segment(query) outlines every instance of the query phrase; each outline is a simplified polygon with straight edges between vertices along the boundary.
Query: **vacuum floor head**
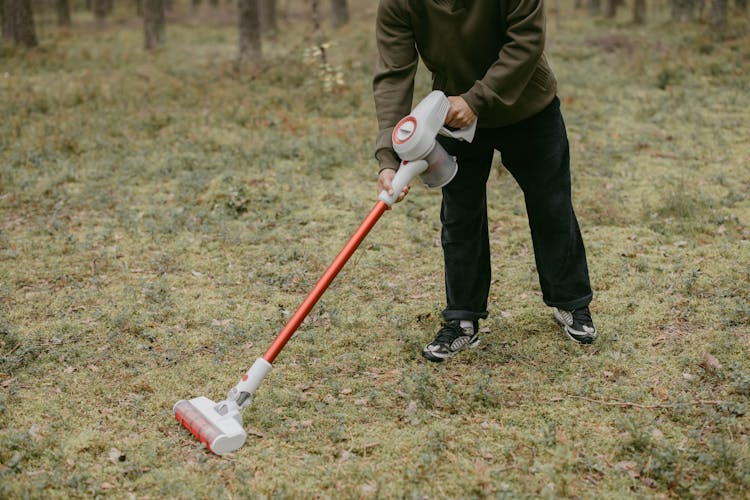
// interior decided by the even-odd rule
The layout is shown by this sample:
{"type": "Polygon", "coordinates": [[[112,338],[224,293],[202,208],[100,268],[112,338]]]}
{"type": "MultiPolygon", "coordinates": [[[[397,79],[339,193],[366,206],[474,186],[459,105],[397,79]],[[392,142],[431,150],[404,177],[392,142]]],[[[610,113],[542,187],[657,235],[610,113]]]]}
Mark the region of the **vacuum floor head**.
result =
{"type": "Polygon", "coordinates": [[[245,442],[247,435],[243,427],[238,407],[225,401],[216,403],[205,397],[199,397],[189,400],[182,400],[177,402],[173,409],[176,419],[212,452],[218,455],[222,455],[239,449],[245,442]]]}

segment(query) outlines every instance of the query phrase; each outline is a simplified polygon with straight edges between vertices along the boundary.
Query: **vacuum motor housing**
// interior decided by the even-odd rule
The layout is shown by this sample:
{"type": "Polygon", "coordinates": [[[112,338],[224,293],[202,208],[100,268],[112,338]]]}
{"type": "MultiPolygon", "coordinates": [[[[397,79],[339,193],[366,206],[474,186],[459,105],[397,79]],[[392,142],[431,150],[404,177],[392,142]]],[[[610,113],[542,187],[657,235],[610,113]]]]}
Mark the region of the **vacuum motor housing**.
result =
{"type": "Polygon", "coordinates": [[[427,169],[419,175],[423,181],[429,188],[439,188],[448,184],[456,174],[458,166],[455,157],[448,154],[435,138],[439,134],[472,142],[476,125],[476,121],[466,128],[455,131],[450,131],[443,126],[451,103],[442,91],[433,91],[416,106],[411,113],[402,119],[394,128],[392,136],[392,142],[395,153],[405,162],[424,160],[428,163],[427,169]]]}

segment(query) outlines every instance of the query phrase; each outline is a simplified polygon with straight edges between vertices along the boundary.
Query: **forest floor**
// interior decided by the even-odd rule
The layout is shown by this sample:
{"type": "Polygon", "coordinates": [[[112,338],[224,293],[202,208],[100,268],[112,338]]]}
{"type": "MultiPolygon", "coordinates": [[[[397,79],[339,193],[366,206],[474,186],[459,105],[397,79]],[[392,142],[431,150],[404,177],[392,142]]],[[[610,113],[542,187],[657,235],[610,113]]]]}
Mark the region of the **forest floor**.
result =
{"type": "MultiPolygon", "coordinates": [[[[295,17],[263,45],[268,61],[261,70],[236,69],[236,27],[180,21],[168,25],[166,46],[145,55],[139,26],[122,23],[96,30],[79,16],[80,29],[48,33],[37,51],[0,46],[0,403],[0,498],[135,497],[324,497],[744,497],[750,488],[750,274],[750,91],[750,23],[733,15],[727,37],[716,39],[704,23],[673,23],[659,10],[641,27],[622,18],[593,21],[569,5],[550,9],[548,47],[570,136],[575,205],[587,247],[595,298],[591,306],[601,337],[592,345],[575,345],[564,337],[541,299],[522,195],[498,160],[488,185],[493,274],[490,309],[479,347],[438,366],[419,355],[439,327],[444,294],[439,236],[439,193],[418,187],[383,217],[279,357],[244,416],[250,435],[244,447],[227,457],[213,456],[173,419],[175,401],[202,395],[218,401],[267,347],[375,202],[375,164],[371,157],[376,126],[371,93],[374,2],[353,2],[353,22],[337,31],[324,24],[330,63],[341,72],[342,82],[326,90],[318,67],[309,61],[314,40],[310,23],[295,17]]],[[[417,96],[428,92],[429,76],[419,73],[417,96]]]]}

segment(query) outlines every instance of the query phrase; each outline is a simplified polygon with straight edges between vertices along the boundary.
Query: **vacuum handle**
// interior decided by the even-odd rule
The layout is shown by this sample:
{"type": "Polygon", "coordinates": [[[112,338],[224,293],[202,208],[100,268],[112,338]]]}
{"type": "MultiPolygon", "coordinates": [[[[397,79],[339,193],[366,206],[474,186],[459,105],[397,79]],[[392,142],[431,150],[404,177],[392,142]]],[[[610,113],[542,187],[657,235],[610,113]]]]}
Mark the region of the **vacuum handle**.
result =
{"type": "Polygon", "coordinates": [[[477,123],[477,120],[474,120],[473,122],[465,127],[458,129],[452,130],[444,126],[437,132],[441,135],[471,143],[475,135],[477,123]]]}
{"type": "Polygon", "coordinates": [[[405,187],[417,176],[424,172],[428,167],[427,161],[423,160],[417,160],[413,161],[402,161],[401,164],[392,181],[393,194],[389,195],[387,191],[382,191],[379,195],[379,200],[383,201],[388,207],[392,206],[396,201],[405,187]]]}
{"type": "Polygon", "coordinates": [[[291,337],[336,276],[343,267],[362,241],[389,206],[386,202],[379,200],[359,227],[318,281],[314,287],[287,323],[262,358],[270,365],[291,337]]]}
{"type": "Polygon", "coordinates": [[[402,191],[412,179],[427,169],[428,164],[424,159],[410,162],[404,161],[394,177],[392,184],[394,193],[391,197],[384,191],[380,193],[379,200],[353,235],[343,248],[287,323],[262,358],[268,363],[272,363],[331,283],[366,236],[385,211],[394,203],[402,191]]]}

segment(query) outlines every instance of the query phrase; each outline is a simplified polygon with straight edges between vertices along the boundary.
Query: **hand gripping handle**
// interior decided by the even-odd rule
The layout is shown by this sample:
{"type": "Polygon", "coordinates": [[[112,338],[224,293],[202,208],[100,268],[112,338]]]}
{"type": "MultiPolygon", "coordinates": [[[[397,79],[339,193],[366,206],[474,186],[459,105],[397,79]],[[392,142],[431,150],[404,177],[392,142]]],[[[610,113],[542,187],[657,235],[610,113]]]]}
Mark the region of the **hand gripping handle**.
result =
{"type": "Polygon", "coordinates": [[[428,167],[427,161],[423,160],[417,160],[413,161],[402,161],[400,166],[394,177],[392,182],[393,194],[389,195],[385,190],[380,193],[378,198],[390,207],[394,204],[405,187],[417,176],[424,172],[428,167]]]}

